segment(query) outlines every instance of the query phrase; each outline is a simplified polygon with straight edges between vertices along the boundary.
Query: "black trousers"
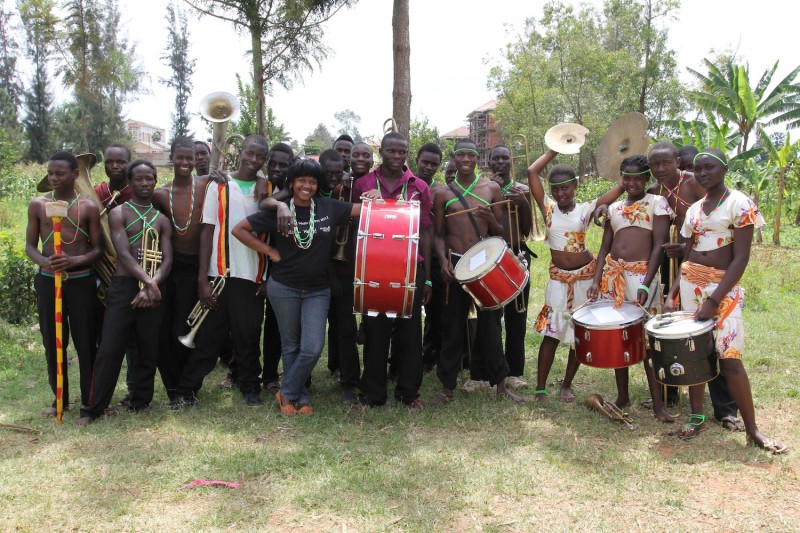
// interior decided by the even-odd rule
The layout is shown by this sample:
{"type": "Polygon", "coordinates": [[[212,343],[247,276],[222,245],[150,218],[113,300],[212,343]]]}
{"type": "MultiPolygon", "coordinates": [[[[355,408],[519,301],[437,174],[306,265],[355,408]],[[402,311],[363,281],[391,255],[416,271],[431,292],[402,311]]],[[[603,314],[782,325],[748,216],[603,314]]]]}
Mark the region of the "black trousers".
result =
{"type": "MultiPolygon", "coordinates": [[[[465,348],[465,333],[468,313],[472,298],[457,282],[450,283],[448,302],[444,305],[443,322],[443,339],[440,359],[437,368],[437,376],[444,387],[451,390],[456,389],[458,373],[461,369],[465,348]]],[[[501,330],[502,309],[492,310],[482,310],[477,311],[477,328],[474,345],[472,349],[472,364],[474,369],[476,364],[482,368],[481,372],[494,386],[509,375],[509,368],[503,353],[501,330]]]]}
{"type": "Polygon", "coordinates": [[[263,329],[263,352],[264,364],[262,376],[262,382],[265,387],[271,382],[275,382],[279,381],[278,370],[281,358],[281,339],[278,327],[278,320],[274,309],[267,298],[264,316],[265,317],[263,329]]]}
{"type": "MultiPolygon", "coordinates": [[[[97,352],[97,339],[98,307],[96,279],[93,274],[80,278],[68,278],[62,282],[62,332],[64,360],[63,373],[63,406],[68,406],[70,401],[68,375],[66,363],[66,355],[71,335],[78,357],[80,376],[81,402],[87,404],[90,396],[92,370],[97,352]]],[[[49,383],[54,396],[56,392],[57,356],[55,338],[55,282],[54,278],[38,273],[34,279],[40,330],[44,346],[49,383]]]]}
{"type": "Polygon", "coordinates": [[[106,312],[103,326],[102,339],[94,366],[90,398],[81,412],[81,416],[96,418],[101,416],[112,400],[121,369],[122,361],[131,338],[135,338],[137,348],[132,369],[135,385],[129,407],[136,410],[146,408],[153,399],[154,381],[158,361],[159,337],[157,333],[160,329],[164,312],[163,306],[145,309],[133,309],[130,305],[139,290],[138,281],[133,277],[117,275],[113,277],[106,296],[106,312]]]}
{"type": "Polygon", "coordinates": [[[355,316],[353,312],[354,300],[353,284],[354,278],[354,264],[350,262],[343,262],[337,261],[333,270],[339,281],[342,293],[337,297],[331,296],[328,318],[328,369],[332,372],[339,370],[341,386],[349,388],[357,387],[359,383],[361,370],[356,340],[357,325],[355,316]]]}
{"type": "Polygon", "coordinates": [[[390,318],[383,314],[376,316],[365,316],[364,367],[360,387],[365,403],[372,405],[384,405],[387,399],[387,364],[390,351],[390,343],[394,343],[393,350],[396,356],[397,379],[394,396],[399,401],[409,403],[417,399],[422,381],[422,341],[421,306],[425,277],[424,270],[419,263],[415,282],[417,289],[414,296],[412,307],[412,316],[408,318],[390,318]]]}
{"type": "Polygon", "coordinates": [[[196,348],[191,351],[181,374],[176,390],[177,396],[194,397],[201,387],[204,379],[213,370],[230,333],[233,340],[235,353],[238,383],[240,390],[243,394],[260,392],[261,365],[260,360],[260,342],[262,322],[264,314],[264,296],[257,294],[259,284],[248,280],[232,277],[227,279],[226,284],[217,301],[217,308],[209,312],[195,339],[196,348]]]}
{"type": "Polygon", "coordinates": [[[432,292],[430,301],[425,307],[425,314],[423,340],[423,365],[429,367],[433,366],[438,363],[442,342],[442,319],[445,295],[445,290],[446,284],[443,283],[441,276],[440,264],[435,253],[431,260],[431,272],[432,292]]]}
{"type": "Polygon", "coordinates": [[[187,318],[198,301],[198,257],[179,253],[175,253],[173,257],[173,266],[162,290],[162,305],[165,319],[161,325],[160,334],[160,351],[158,363],[158,369],[163,383],[169,397],[173,398],[183,369],[189,356],[190,350],[178,341],[178,337],[187,334],[190,329],[186,323],[187,318]]]}
{"type": "MultiPolygon", "coordinates": [[[[524,375],[525,355],[525,338],[527,327],[527,309],[529,300],[530,288],[530,281],[527,282],[522,292],[522,296],[525,310],[522,312],[517,312],[517,304],[519,296],[503,307],[503,314],[505,326],[505,355],[507,363],[509,367],[509,375],[518,377],[524,375]]],[[[530,263],[530,253],[524,250],[525,255],[529,265],[530,263]]]]}

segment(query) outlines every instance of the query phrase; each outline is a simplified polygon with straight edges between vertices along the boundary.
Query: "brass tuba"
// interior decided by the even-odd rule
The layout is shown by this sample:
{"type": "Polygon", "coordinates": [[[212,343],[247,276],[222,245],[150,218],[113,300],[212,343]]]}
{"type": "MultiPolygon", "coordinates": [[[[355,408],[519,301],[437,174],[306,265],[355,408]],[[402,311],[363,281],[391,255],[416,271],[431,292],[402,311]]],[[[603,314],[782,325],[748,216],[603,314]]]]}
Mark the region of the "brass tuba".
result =
{"type": "Polygon", "coordinates": [[[230,166],[235,166],[240,148],[231,153],[231,148],[237,140],[243,143],[244,137],[236,133],[226,138],[225,133],[229,121],[238,119],[240,112],[239,102],[235,96],[226,92],[214,92],[205,96],[201,101],[199,111],[202,117],[213,124],[212,141],[212,151],[210,163],[210,170],[220,170],[224,171],[230,166]]]}
{"type": "Polygon", "coordinates": [[[393,132],[398,132],[399,130],[398,125],[396,121],[392,116],[384,121],[383,127],[384,135],[393,132]]]}

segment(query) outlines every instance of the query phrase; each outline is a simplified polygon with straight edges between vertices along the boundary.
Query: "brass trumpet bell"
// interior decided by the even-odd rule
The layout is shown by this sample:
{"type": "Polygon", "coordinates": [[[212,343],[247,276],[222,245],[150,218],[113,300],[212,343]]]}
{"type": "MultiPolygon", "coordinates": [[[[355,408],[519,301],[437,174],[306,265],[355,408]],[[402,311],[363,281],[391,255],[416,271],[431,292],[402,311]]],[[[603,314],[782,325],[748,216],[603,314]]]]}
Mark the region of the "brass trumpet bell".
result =
{"type": "MultiPolygon", "coordinates": [[[[93,153],[85,153],[76,156],[79,167],[79,174],[87,173],[97,164],[97,156],[93,153]]],[[[51,191],[52,189],[47,179],[47,174],[40,181],[37,186],[37,191],[44,193],[51,191]]]]}

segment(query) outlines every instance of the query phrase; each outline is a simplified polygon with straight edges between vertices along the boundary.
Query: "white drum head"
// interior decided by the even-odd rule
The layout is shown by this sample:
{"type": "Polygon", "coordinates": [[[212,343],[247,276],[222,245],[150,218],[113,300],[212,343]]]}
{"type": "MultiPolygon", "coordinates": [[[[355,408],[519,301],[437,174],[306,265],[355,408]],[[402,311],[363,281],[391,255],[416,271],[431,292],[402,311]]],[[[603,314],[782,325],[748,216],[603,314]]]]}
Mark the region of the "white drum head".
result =
{"type": "Polygon", "coordinates": [[[648,334],[654,337],[664,339],[683,339],[700,335],[712,330],[715,324],[714,320],[698,321],[693,319],[694,312],[683,311],[652,318],[646,323],[645,328],[648,334]]]}
{"type": "Polygon", "coordinates": [[[455,277],[457,281],[464,283],[482,277],[494,267],[502,257],[507,247],[505,241],[499,237],[490,237],[479,242],[472,246],[463,256],[458,262],[455,267],[455,277]]]}
{"type": "Polygon", "coordinates": [[[573,314],[573,321],[586,327],[597,329],[604,329],[616,327],[637,322],[643,317],[644,311],[638,306],[624,301],[620,308],[615,309],[613,300],[603,300],[591,303],[580,309],[573,314]]]}

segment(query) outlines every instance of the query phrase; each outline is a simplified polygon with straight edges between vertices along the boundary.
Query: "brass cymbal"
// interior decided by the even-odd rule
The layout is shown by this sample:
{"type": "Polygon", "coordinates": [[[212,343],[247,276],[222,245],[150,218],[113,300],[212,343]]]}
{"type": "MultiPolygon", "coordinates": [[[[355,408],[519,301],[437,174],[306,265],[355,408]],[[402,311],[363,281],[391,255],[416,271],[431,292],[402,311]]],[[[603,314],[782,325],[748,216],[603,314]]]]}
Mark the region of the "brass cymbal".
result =
{"type": "Polygon", "coordinates": [[[589,130],[580,124],[572,123],[563,123],[552,127],[546,132],[544,139],[546,145],[551,149],[562,154],[575,154],[579,153],[581,147],[585,142],[589,130]]]}
{"type": "MultiPolygon", "coordinates": [[[[78,160],[80,169],[82,162],[89,171],[97,164],[97,156],[93,153],[85,153],[75,156],[78,160]]],[[[51,191],[52,189],[47,179],[47,174],[40,181],[37,186],[37,191],[44,193],[51,191]]]]}
{"type": "Polygon", "coordinates": [[[610,126],[603,137],[597,151],[597,166],[599,175],[605,179],[614,182],[618,181],[620,174],[620,165],[625,158],[632,155],[641,154],[646,155],[649,142],[649,138],[647,134],[648,120],[643,114],[636,112],[631,112],[623,115],[610,126]]]}

